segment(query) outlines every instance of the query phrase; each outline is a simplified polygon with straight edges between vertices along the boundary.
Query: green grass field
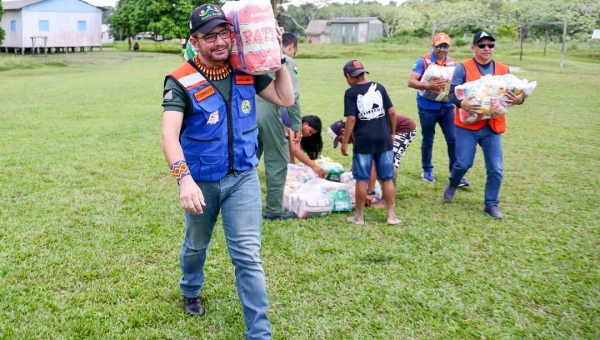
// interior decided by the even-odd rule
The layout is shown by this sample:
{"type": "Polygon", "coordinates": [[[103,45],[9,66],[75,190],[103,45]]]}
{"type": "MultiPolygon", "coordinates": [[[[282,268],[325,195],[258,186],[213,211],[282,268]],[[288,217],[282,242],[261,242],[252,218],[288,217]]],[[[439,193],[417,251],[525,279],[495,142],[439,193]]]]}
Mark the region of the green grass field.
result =
{"type": "MultiPolygon", "coordinates": [[[[320,218],[264,223],[262,256],[268,282],[274,338],[283,339],[600,339],[600,165],[599,112],[600,64],[568,57],[560,69],[557,54],[527,56],[522,63],[514,49],[503,51],[499,45],[496,59],[521,69],[516,76],[538,81],[538,88],[525,104],[508,114],[508,130],[504,136],[505,179],[500,198],[505,220],[491,220],[482,214],[485,171],[480,151],[468,178],[473,186],[457,193],[454,203],[443,204],[441,195],[447,181],[445,146],[439,131],[434,150],[437,180],[434,184],[420,179],[420,134],[401,164],[396,194],[397,216],[404,221],[400,226],[386,226],[384,211],[368,209],[364,228],[346,223],[347,212],[320,218]]],[[[0,339],[241,339],[244,330],[243,317],[235,289],[233,271],[224,243],[222,227],[216,229],[206,267],[206,283],[202,293],[207,313],[203,318],[187,317],[182,309],[179,287],[179,252],[184,230],[177,186],[159,148],[163,77],[182,61],[179,55],[108,51],[49,56],[47,65],[38,65],[45,58],[0,55],[0,65],[12,70],[0,72],[2,111],[0,129],[0,339]]],[[[334,46],[327,52],[323,46],[301,46],[298,62],[303,113],[320,115],[326,126],[343,116],[343,92],[347,87],[340,69],[352,55],[358,55],[370,72],[369,78],[385,85],[398,112],[417,120],[415,92],[405,84],[414,60],[428,50],[417,46],[334,46]]],[[[350,159],[341,155],[324,134],[325,154],[349,168],[350,159]]],[[[470,56],[464,47],[452,55],[460,60],[470,56]]]]}

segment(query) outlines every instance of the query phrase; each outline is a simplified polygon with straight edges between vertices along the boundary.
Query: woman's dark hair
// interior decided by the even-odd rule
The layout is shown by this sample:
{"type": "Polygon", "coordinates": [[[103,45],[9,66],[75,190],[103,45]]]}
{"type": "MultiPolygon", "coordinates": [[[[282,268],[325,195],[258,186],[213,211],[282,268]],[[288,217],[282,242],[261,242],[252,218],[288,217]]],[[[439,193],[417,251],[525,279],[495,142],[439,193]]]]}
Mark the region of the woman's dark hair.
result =
{"type": "Polygon", "coordinates": [[[302,117],[302,123],[306,123],[318,132],[312,135],[313,136],[302,137],[300,145],[302,150],[306,153],[311,160],[315,160],[319,155],[323,148],[323,144],[321,136],[322,125],[321,121],[319,117],[314,115],[308,115],[302,117]]]}

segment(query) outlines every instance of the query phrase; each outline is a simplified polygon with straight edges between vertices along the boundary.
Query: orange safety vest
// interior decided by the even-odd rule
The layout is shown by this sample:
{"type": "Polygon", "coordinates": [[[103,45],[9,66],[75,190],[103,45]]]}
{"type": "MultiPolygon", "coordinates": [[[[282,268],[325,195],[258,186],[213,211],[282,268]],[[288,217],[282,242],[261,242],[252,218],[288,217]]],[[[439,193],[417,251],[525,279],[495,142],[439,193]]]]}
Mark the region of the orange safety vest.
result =
{"type": "MultiPolygon", "coordinates": [[[[506,123],[504,114],[499,117],[480,121],[469,124],[461,122],[459,117],[459,108],[455,107],[455,117],[454,119],[455,125],[468,130],[479,130],[489,123],[492,130],[496,133],[500,134],[506,131],[506,123]]],[[[470,59],[461,63],[465,67],[466,78],[466,82],[474,81],[479,79],[483,76],[479,70],[474,59],[470,59]]],[[[493,61],[494,75],[504,75],[509,73],[509,67],[506,65],[496,61],[493,61]]]]}
{"type": "Polygon", "coordinates": [[[429,65],[431,65],[436,64],[440,66],[452,67],[456,66],[456,61],[448,56],[447,59],[443,60],[438,60],[437,63],[432,62],[430,58],[431,58],[431,54],[425,54],[421,57],[424,59],[424,69],[423,74],[426,70],[429,65]]]}

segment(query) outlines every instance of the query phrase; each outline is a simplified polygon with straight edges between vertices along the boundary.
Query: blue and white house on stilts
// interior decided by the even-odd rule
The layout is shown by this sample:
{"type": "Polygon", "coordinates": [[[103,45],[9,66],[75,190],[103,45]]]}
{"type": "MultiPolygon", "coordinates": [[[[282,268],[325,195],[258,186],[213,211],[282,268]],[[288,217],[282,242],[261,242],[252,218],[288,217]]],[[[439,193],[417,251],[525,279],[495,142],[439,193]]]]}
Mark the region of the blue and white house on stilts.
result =
{"type": "Polygon", "coordinates": [[[2,1],[4,13],[0,21],[0,26],[5,30],[5,38],[0,47],[0,51],[11,53],[22,53],[72,52],[90,50],[96,47],[102,49],[102,8],[90,4],[80,0],[15,0],[13,1],[2,1]]]}

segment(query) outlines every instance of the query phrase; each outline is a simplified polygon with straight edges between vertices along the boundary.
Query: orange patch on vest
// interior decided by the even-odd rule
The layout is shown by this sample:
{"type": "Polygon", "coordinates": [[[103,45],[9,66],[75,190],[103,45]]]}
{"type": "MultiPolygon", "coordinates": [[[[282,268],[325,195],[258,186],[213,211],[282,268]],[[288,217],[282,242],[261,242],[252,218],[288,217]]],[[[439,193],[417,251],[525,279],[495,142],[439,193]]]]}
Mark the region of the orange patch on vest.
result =
{"type": "Polygon", "coordinates": [[[216,93],[216,92],[215,88],[211,85],[210,85],[194,93],[194,95],[195,99],[199,102],[216,93]]]}
{"type": "Polygon", "coordinates": [[[236,75],[235,78],[235,83],[239,85],[250,85],[254,84],[254,77],[251,75],[236,75]]]}

